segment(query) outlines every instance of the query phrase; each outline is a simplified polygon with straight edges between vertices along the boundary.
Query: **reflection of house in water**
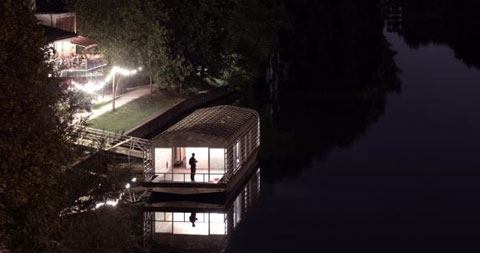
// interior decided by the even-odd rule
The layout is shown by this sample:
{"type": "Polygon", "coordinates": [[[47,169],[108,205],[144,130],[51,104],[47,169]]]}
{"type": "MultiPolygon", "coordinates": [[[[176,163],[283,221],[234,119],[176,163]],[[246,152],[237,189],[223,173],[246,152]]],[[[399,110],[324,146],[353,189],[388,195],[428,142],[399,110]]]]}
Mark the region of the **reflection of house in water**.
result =
{"type": "Polygon", "coordinates": [[[208,252],[223,252],[228,245],[235,230],[246,214],[255,204],[260,194],[260,169],[257,169],[244,184],[226,200],[214,201],[208,201],[205,199],[197,198],[193,200],[187,197],[181,198],[177,196],[175,200],[167,196],[157,196],[153,195],[151,201],[146,204],[144,216],[144,238],[146,245],[150,245],[154,249],[175,251],[208,252]]]}
{"type": "Polygon", "coordinates": [[[77,30],[76,25],[77,23],[75,14],[66,10],[62,1],[37,1],[35,15],[40,24],[39,27],[44,31],[47,41],[55,51],[52,59],[55,71],[62,77],[89,77],[102,75],[102,67],[106,66],[102,56],[96,51],[96,43],[92,40],[83,37],[76,34],[77,30]]]}
{"type": "Polygon", "coordinates": [[[182,194],[190,194],[220,192],[228,192],[237,184],[242,182],[255,163],[257,154],[260,144],[260,127],[258,112],[249,109],[225,105],[200,109],[195,111],[156,137],[152,140],[154,163],[152,170],[146,172],[144,186],[152,191],[182,194]],[[198,163],[193,183],[190,179],[190,167],[187,162],[194,152],[198,163]]]}

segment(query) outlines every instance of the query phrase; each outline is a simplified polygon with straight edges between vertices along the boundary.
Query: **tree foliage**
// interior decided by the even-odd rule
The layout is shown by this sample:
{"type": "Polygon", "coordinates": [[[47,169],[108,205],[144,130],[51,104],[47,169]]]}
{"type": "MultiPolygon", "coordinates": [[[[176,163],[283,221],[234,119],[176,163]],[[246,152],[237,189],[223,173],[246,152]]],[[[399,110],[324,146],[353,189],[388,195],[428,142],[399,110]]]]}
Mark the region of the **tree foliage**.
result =
{"type": "Polygon", "coordinates": [[[285,12],[276,3],[259,0],[200,0],[196,1],[184,0],[163,0],[159,1],[149,0],[104,0],[100,6],[97,0],[77,0],[74,5],[81,33],[96,40],[112,64],[131,65],[144,65],[153,75],[159,86],[175,89],[184,89],[197,84],[202,78],[209,77],[228,81],[239,73],[245,80],[256,76],[259,62],[265,64],[276,45],[276,32],[287,27],[285,12]]]}
{"type": "Polygon", "coordinates": [[[46,62],[49,50],[45,45],[43,35],[37,26],[37,22],[31,8],[31,1],[23,0],[6,0],[0,2],[0,17],[2,21],[0,29],[0,82],[2,91],[0,93],[0,123],[0,153],[2,157],[0,161],[0,239],[13,251],[34,251],[55,246],[56,224],[63,194],[60,188],[64,165],[69,163],[72,153],[71,146],[67,143],[76,136],[70,124],[77,106],[73,94],[66,90],[57,79],[48,77],[52,72],[51,67],[46,62]]]}

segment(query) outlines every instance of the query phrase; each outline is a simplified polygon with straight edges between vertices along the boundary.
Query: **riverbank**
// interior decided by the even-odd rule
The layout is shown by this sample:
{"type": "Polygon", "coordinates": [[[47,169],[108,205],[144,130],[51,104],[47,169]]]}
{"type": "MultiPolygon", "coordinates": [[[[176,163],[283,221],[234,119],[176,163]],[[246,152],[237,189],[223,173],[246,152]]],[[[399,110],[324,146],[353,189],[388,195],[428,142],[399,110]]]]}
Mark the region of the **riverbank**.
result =
{"type": "Polygon", "coordinates": [[[158,91],[151,95],[145,95],[137,98],[116,109],[116,112],[110,111],[106,112],[88,121],[88,126],[94,128],[112,132],[125,132],[136,127],[137,126],[155,115],[160,114],[168,110],[185,99],[185,97],[175,95],[162,91],[158,91]]]}

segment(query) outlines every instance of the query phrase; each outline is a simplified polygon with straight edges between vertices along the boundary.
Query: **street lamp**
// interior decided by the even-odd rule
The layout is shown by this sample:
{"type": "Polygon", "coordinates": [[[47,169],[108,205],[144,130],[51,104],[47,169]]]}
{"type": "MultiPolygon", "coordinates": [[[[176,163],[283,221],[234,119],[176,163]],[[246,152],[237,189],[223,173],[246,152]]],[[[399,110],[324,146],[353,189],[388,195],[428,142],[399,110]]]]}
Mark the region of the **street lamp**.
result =
{"type": "Polygon", "coordinates": [[[115,72],[113,72],[112,83],[112,111],[115,112],[115,95],[116,97],[115,92],[115,72]]]}
{"type": "Polygon", "coordinates": [[[112,110],[115,111],[115,95],[116,91],[115,90],[116,86],[115,81],[115,75],[118,73],[124,76],[128,76],[136,74],[137,72],[142,70],[142,68],[131,70],[124,69],[116,66],[114,66],[110,72],[105,79],[105,80],[99,83],[88,82],[87,84],[83,85],[78,83],[74,81],[72,81],[72,83],[77,89],[82,90],[88,93],[92,94],[96,91],[100,90],[101,89],[111,80],[112,80],[112,110]]]}
{"type": "Polygon", "coordinates": [[[139,69],[140,71],[142,68],[137,69],[133,70],[128,70],[115,66],[114,66],[110,74],[112,75],[112,111],[115,112],[115,106],[116,88],[115,77],[116,73],[119,73],[125,76],[129,76],[137,73],[139,69]]]}

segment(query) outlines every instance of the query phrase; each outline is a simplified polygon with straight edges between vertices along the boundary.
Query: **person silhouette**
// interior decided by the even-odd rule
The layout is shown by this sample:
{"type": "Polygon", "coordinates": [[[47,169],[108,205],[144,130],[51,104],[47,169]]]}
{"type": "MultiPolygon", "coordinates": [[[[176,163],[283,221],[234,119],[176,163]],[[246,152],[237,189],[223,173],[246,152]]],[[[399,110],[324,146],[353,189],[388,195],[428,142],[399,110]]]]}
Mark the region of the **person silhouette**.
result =
{"type": "Polygon", "coordinates": [[[195,182],[194,177],[195,177],[196,167],[196,163],[198,162],[195,158],[195,153],[192,153],[192,157],[189,159],[189,163],[191,167],[191,181],[194,182],[195,182]]]}
{"type": "Polygon", "coordinates": [[[196,212],[192,212],[189,218],[190,222],[192,223],[192,227],[195,227],[195,221],[197,220],[196,216],[196,212]]]}

